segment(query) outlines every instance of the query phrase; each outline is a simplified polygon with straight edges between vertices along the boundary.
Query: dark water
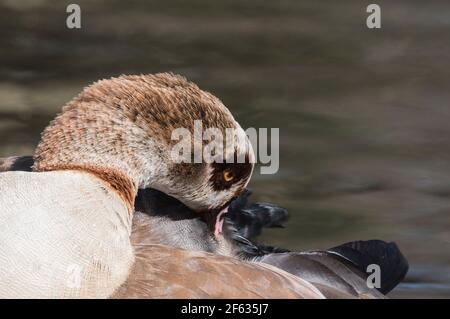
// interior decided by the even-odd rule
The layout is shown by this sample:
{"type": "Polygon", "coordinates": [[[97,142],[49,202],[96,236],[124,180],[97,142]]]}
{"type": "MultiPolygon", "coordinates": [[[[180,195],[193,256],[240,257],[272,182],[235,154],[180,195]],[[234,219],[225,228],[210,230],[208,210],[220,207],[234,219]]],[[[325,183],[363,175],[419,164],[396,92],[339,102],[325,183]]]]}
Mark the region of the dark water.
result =
{"type": "Polygon", "coordinates": [[[251,183],[256,199],[278,203],[290,209],[291,219],[286,229],[269,231],[262,240],[293,249],[326,248],[349,240],[378,238],[397,242],[409,260],[411,268],[406,281],[392,293],[392,297],[450,297],[450,40],[450,2],[444,1],[377,1],[382,8],[382,29],[374,31],[365,27],[367,1],[243,1],[239,0],[147,1],[77,1],[82,10],[82,30],[65,29],[65,1],[28,0],[18,1],[9,0],[0,2],[0,156],[30,154],[38,141],[40,132],[59,109],[88,83],[112,75],[166,71],[181,73],[221,98],[244,127],[280,127],[281,167],[277,175],[255,175],[251,183]]]}

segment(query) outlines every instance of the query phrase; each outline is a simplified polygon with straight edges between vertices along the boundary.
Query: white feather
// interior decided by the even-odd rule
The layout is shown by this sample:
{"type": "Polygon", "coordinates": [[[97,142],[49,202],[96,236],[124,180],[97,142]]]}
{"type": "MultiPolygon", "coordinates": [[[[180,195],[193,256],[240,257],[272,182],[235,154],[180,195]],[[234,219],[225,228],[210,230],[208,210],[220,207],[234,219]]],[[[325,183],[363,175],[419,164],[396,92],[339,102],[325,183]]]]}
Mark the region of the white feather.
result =
{"type": "Polygon", "coordinates": [[[20,172],[10,172],[0,173],[0,298],[47,298],[74,297],[78,298],[107,297],[127,278],[129,269],[134,261],[133,252],[129,238],[131,230],[131,217],[125,204],[115,192],[109,189],[107,184],[90,174],[77,171],[57,171],[40,173],[20,172]]]}

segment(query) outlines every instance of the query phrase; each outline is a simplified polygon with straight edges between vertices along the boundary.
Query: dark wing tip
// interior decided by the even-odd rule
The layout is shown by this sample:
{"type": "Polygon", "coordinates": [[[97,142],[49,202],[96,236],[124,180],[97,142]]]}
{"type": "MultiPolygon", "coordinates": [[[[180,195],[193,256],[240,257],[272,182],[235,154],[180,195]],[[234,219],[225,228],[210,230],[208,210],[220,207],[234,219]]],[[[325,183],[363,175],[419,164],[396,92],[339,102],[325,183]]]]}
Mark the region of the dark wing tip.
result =
{"type": "Polygon", "coordinates": [[[252,192],[247,189],[242,192],[240,196],[231,203],[228,209],[227,217],[233,224],[241,235],[249,239],[253,238],[261,234],[263,228],[283,227],[283,225],[288,219],[289,214],[287,210],[274,204],[268,203],[248,203],[248,199],[252,192]]]}
{"type": "Polygon", "coordinates": [[[378,290],[384,294],[388,293],[404,279],[409,267],[407,260],[401,252],[397,245],[393,242],[388,243],[381,240],[369,240],[365,241],[356,241],[345,243],[345,244],[328,249],[327,252],[335,253],[357,268],[362,272],[366,274],[367,272],[367,266],[371,264],[376,264],[380,266],[381,274],[381,286],[378,290]]]}
{"type": "Polygon", "coordinates": [[[10,157],[0,158],[0,172],[13,171],[31,171],[34,161],[32,156],[14,156],[10,157]]]}

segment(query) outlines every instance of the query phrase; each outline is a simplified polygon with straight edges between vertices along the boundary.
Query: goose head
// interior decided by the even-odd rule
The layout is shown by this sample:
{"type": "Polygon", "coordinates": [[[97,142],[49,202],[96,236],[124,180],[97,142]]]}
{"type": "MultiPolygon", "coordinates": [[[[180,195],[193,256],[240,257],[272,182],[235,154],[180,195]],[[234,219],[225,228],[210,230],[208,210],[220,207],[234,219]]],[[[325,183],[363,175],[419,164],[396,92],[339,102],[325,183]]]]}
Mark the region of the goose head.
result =
{"type": "Polygon", "coordinates": [[[35,151],[33,171],[70,170],[82,170],[95,175],[109,184],[122,197],[132,212],[138,188],[154,188],[176,198],[191,209],[198,213],[222,211],[246,186],[253,170],[254,154],[250,143],[243,130],[220,100],[183,77],[169,73],[163,74],[122,76],[105,80],[101,80],[87,87],[77,96],[64,106],[62,111],[43,132],[41,141],[35,151]],[[210,128],[218,130],[226,137],[226,130],[231,129],[231,147],[227,144],[225,148],[214,155],[222,154],[223,161],[218,160],[198,162],[181,162],[174,160],[173,149],[180,141],[173,138],[173,132],[179,129],[185,130],[191,137],[190,145],[194,146],[201,142],[201,152],[205,147],[200,133],[195,130],[197,121],[201,121],[203,131],[210,128]],[[232,159],[244,158],[244,162],[234,163],[232,159]]]}

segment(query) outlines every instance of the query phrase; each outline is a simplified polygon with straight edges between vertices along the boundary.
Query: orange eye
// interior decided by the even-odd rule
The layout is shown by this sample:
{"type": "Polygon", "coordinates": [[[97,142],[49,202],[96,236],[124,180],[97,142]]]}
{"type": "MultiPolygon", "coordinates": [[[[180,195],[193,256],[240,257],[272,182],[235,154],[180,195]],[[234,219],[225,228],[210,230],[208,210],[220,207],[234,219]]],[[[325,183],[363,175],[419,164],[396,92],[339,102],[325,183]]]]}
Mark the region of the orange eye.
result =
{"type": "Polygon", "coordinates": [[[233,174],[230,169],[227,169],[223,171],[223,177],[226,182],[229,182],[233,180],[234,178],[233,174]]]}

